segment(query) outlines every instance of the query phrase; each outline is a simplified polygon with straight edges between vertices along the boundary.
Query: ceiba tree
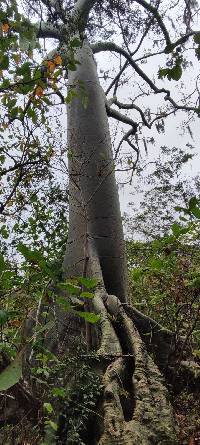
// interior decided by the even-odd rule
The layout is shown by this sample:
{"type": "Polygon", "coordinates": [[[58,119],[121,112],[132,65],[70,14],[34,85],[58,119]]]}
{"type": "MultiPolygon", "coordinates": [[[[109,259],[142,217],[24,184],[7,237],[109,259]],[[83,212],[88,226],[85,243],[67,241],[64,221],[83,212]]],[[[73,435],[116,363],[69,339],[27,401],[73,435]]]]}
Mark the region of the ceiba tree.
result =
{"type": "MultiPolygon", "coordinates": [[[[148,2],[144,0],[126,1],[109,1],[79,0],[75,2],[54,0],[42,0],[38,2],[24,2],[28,14],[39,15],[39,23],[30,24],[28,17],[24,23],[33,30],[37,38],[51,38],[58,43],[36,74],[37,78],[27,92],[34,91],[21,113],[25,116],[34,104],[33,96],[45,96],[49,72],[53,71],[52,65],[61,64],[68,67],[67,124],[68,150],[70,154],[68,163],[69,181],[69,230],[63,269],[66,278],[81,276],[95,278],[97,282],[95,295],[89,306],[90,310],[100,315],[100,320],[94,328],[86,326],[87,349],[95,348],[100,361],[100,371],[105,392],[99,403],[101,415],[94,420],[98,425],[87,443],[110,444],[176,444],[177,440],[174,418],[163,376],[172,377],[176,382],[175,361],[172,348],[175,335],[142,314],[129,304],[126,257],[117,185],[116,185],[112,147],[108,123],[109,116],[130,126],[117,147],[117,155],[120,151],[123,142],[128,143],[138,157],[137,130],[142,126],[150,129],[154,123],[179,110],[199,114],[199,109],[195,102],[175,100],[168,89],[159,87],[141,67],[140,60],[148,58],[151,54],[140,56],[143,42],[151,29],[157,29],[160,48],[155,52],[164,54],[168,61],[166,68],[160,69],[159,76],[178,81],[182,75],[183,57],[181,52],[189,39],[194,39],[197,57],[199,52],[200,33],[192,30],[191,25],[196,6],[189,3],[184,4],[184,23],[179,35],[172,38],[164,20],[166,2],[148,2]],[[141,83],[141,95],[150,94],[163,97],[165,109],[160,109],[154,117],[133,101],[127,105],[117,99],[117,91],[126,69],[132,69],[141,83]],[[107,94],[114,91],[109,101],[100,84],[94,54],[109,51],[120,56],[120,68],[107,90],[107,94]],[[112,36],[116,26],[116,33],[120,30],[123,41],[121,46],[113,42],[112,36]],[[103,35],[107,40],[94,42],[94,31],[100,28],[99,38],[103,35]],[[116,108],[135,111],[136,120],[120,111],[116,108]],[[132,39],[136,44],[135,50],[130,50],[132,39]],[[149,356],[153,350],[155,361],[149,356]],[[123,387],[127,396],[123,398],[123,387]],[[137,52],[139,61],[134,60],[137,52]],[[130,30],[135,26],[138,31],[130,30]],[[140,34],[137,42],[136,33],[140,34]]],[[[2,27],[3,33],[21,33],[15,22],[12,30],[11,19],[7,23],[4,17],[2,27]]],[[[83,328],[74,317],[74,324],[78,336],[83,328]]],[[[186,363],[182,361],[179,365],[179,375],[186,372],[186,363]]],[[[3,84],[1,91],[9,88],[14,90],[14,86],[3,84]]],[[[130,162],[129,171],[134,171],[135,162],[130,162]]],[[[55,92],[63,99],[63,93],[57,88],[55,92]]],[[[8,199],[1,207],[1,212],[5,210],[8,199]]],[[[12,112],[12,119],[17,119],[17,112],[12,112]]],[[[10,8],[15,7],[14,2],[10,2],[10,8]]],[[[24,165],[16,167],[23,170],[24,165]]],[[[27,84],[32,84],[29,78],[27,84]]]]}

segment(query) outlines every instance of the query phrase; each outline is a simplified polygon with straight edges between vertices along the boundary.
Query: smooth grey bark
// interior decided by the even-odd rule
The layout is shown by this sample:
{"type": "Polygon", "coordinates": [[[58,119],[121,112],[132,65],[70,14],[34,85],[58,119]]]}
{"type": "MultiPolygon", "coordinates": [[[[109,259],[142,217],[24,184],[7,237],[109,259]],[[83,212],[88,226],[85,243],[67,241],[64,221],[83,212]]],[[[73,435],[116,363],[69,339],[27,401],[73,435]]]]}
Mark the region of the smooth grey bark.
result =
{"type": "Polygon", "coordinates": [[[114,293],[122,301],[127,301],[127,286],[126,259],[118,192],[115,177],[111,142],[105,104],[105,96],[98,79],[96,63],[88,43],[84,41],[83,46],[77,52],[76,57],[79,62],[76,71],[69,71],[69,88],[77,94],[68,107],[68,135],[69,165],[69,196],[69,236],[64,263],[65,276],[82,275],[89,257],[87,245],[90,239],[100,260],[105,287],[108,293],[114,293]]]}

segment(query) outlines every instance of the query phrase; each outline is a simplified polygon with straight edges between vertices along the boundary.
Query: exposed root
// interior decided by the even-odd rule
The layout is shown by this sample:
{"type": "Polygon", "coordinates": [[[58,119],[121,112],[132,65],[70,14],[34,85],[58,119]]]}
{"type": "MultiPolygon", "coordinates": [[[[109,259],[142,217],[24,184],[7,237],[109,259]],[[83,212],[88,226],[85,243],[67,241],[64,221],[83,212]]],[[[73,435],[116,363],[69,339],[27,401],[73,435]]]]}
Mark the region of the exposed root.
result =
{"type": "Polygon", "coordinates": [[[177,354],[180,349],[183,342],[181,338],[177,339],[176,334],[169,330],[165,328],[151,318],[143,314],[139,311],[133,307],[127,304],[123,305],[125,311],[128,316],[133,322],[146,346],[149,353],[153,353],[156,362],[160,369],[163,371],[168,367],[169,363],[174,361],[175,357],[175,351],[177,354]]]}
{"type": "Polygon", "coordinates": [[[183,350],[183,346],[185,342],[183,337],[177,337],[175,333],[163,327],[151,318],[143,314],[133,307],[127,304],[123,304],[123,308],[128,316],[132,320],[134,325],[138,330],[142,340],[145,343],[148,353],[153,355],[154,360],[158,367],[164,375],[169,384],[172,386],[176,393],[178,393],[186,387],[191,391],[198,391],[200,387],[200,366],[191,358],[190,360],[190,353],[187,349],[183,350]],[[180,361],[180,355],[182,358],[180,361]]]}
{"type": "Polygon", "coordinates": [[[173,445],[177,443],[173,411],[169,399],[168,393],[161,374],[154,362],[147,353],[145,346],[135,328],[133,328],[134,333],[135,355],[135,365],[134,380],[136,399],[136,406],[132,422],[126,427],[132,434],[135,441],[131,443],[141,443],[141,445],[156,444],[165,445],[173,445]]]}
{"type": "Polygon", "coordinates": [[[137,330],[120,305],[118,299],[114,296],[109,296],[104,293],[103,298],[105,306],[111,317],[110,324],[114,327],[117,337],[122,349],[122,356],[115,359],[107,368],[103,377],[104,391],[103,404],[103,423],[101,436],[96,443],[99,445],[120,445],[124,444],[157,445],[175,445],[177,441],[172,407],[168,399],[168,394],[161,375],[160,371],[149,356],[137,330]]]}
{"type": "Polygon", "coordinates": [[[111,322],[107,311],[103,303],[103,299],[105,298],[105,291],[98,290],[100,291],[96,291],[95,296],[93,303],[93,307],[97,313],[101,314],[101,318],[99,323],[100,333],[99,332],[100,340],[100,346],[98,350],[98,355],[102,357],[111,355],[112,356],[122,355],[122,350],[117,336],[111,322]]]}

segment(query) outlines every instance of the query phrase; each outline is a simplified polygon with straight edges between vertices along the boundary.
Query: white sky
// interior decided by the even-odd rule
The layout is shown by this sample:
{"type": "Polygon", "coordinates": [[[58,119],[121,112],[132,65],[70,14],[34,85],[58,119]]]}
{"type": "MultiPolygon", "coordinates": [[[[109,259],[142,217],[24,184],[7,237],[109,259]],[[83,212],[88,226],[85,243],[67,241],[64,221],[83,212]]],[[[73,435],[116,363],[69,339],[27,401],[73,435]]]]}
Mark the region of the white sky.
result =
{"type": "MultiPolygon", "coordinates": [[[[147,162],[155,160],[159,153],[160,146],[165,145],[169,147],[179,147],[187,149],[186,144],[189,143],[194,146],[194,153],[198,153],[193,161],[187,163],[184,171],[184,175],[189,177],[194,176],[200,173],[200,118],[197,117],[189,124],[193,134],[193,140],[183,122],[187,118],[187,114],[181,111],[177,111],[176,116],[172,115],[165,119],[165,134],[158,133],[155,126],[150,129],[143,127],[142,133],[145,138],[152,137],[155,139],[155,145],[148,144],[148,153],[147,162]]],[[[148,60],[148,63],[141,66],[147,74],[155,77],[155,82],[158,87],[170,88],[172,97],[177,100],[179,96],[175,89],[182,82],[181,92],[186,91],[186,94],[195,87],[196,78],[199,73],[199,63],[193,53],[190,57],[194,67],[189,66],[184,73],[181,79],[178,83],[175,81],[162,81],[157,78],[157,73],[160,66],[165,68],[165,62],[162,56],[158,56],[148,60]]],[[[120,202],[122,212],[130,213],[131,209],[127,204],[134,199],[131,194],[137,181],[137,179],[130,185],[127,184],[119,188],[120,202]]],[[[145,112],[145,105],[149,106],[152,110],[156,110],[156,107],[163,95],[157,96],[153,95],[147,98],[142,98],[140,102],[136,100],[136,104],[140,106],[145,112]]],[[[134,86],[131,81],[128,85],[124,85],[122,90],[120,91],[119,100],[130,103],[130,99],[134,97],[134,86]]],[[[110,68],[112,56],[114,61],[116,58],[107,53],[101,53],[97,58],[99,71],[102,65],[103,70],[110,68]]],[[[132,111],[128,111],[127,115],[136,120],[141,120],[139,114],[132,111]]],[[[146,154],[142,143],[141,146],[141,157],[145,160],[146,154]]],[[[125,128],[126,132],[130,127],[122,124],[121,128],[125,128]]],[[[129,70],[127,75],[133,76],[133,71],[129,70]]],[[[120,133],[117,137],[118,141],[121,139],[120,133]]],[[[126,110],[118,110],[123,114],[126,110]]],[[[128,148],[124,143],[124,151],[128,148]]],[[[110,125],[112,129],[112,118],[110,125]]],[[[200,89],[200,80],[199,87],[200,89]]]]}

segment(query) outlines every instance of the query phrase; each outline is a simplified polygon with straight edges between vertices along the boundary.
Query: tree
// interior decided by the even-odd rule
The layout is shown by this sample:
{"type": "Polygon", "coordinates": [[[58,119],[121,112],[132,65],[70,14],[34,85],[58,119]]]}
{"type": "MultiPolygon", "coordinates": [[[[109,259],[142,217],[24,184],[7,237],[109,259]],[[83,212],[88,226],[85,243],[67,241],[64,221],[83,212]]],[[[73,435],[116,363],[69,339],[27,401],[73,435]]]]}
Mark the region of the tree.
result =
{"type": "MultiPolygon", "coordinates": [[[[133,57],[141,48],[143,41],[151,28],[157,32],[158,53],[163,53],[168,60],[167,67],[159,70],[159,77],[177,81],[181,78],[182,70],[186,63],[181,52],[189,38],[194,39],[197,57],[199,56],[199,32],[191,30],[191,24],[197,5],[188,3],[184,7],[184,32],[172,39],[164,22],[165,5],[151,4],[141,0],[122,2],[86,0],[79,0],[75,3],[46,0],[39,2],[23,2],[27,17],[20,16],[15,1],[4,2],[1,10],[2,32],[5,38],[1,52],[3,105],[6,110],[2,122],[3,130],[19,120],[25,129],[27,115],[37,127],[40,121],[45,126],[45,108],[51,107],[48,94],[57,96],[68,105],[68,116],[69,228],[67,246],[64,262],[64,273],[69,287],[69,278],[76,277],[75,286],[81,283],[83,289],[92,286],[88,278],[96,281],[96,289],[90,305],[86,296],[84,303],[85,308],[86,329],[78,320],[76,315],[65,313],[56,308],[56,318],[60,337],[65,338],[65,349],[69,351],[73,339],[69,336],[67,341],[66,319],[78,337],[83,330],[86,336],[89,360],[91,347],[96,348],[96,355],[91,356],[92,363],[98,368],[103,384],[103,394],[96,405],[99,415],[92,418],[95,428],[91,428],[91,418],[87,419],[87,430],[79,433],[77,442],[70,442],[69,429],[60,420],[56,443],[94,443],[105,444],[114,443],[175,444],[177,441],[172,408],[169,402],[161,371],[166,374],[170,356],[172,372],[176,375],[171,348],[173,334],[139,312],[129,305],[126,270],[126,260],[121,219],[107,115],[129,125],[130,129],[123,136],[116,150],[115,159],[119,153],[123,142],[127,142],[136,155],[136,160],[131,154],[128,158],[128,170],[132,175],[139,152],[139,139],[136,135],[143,125],[150,129],[154,123],[179,110],[199,115],[199,106],[195,102],[198,95],[198,85],[196,86],[194,103],[175,100],[168,89],[158,86],[145,72],[133,57]],[[144,111],[133,101],[129,104],[121,103],[117,97],[117,90],[123,80],[121,76],[129,66],[138,76],[142,96],[152,91],[156,96],[164,96],[166,106],[158,111],[153,119],[148,111],[144,111]],[[111,51],[126,59],[107,91],[114,87],[113,97],[107,101],[99,82],[96,65],[93,54],[111,51]],[[38,38],[52,38],[58,41],[56,48],[35,67],[31,59],[38,46],[38,38]],[[147,351],[149,346],[148,333],[160,352],[156,355],[156,365],[147,351]],[[117,111],[115,107],[136,111],[141,119],[141,123],[117,111]],[[123,40],[122,47],[107,38],[115,31],[116,25],[120,31],[123,40]],[[87,323],[90,311],[100,315],[99,322],[93,326],[87,323]],[[59,86],[64,74],[68,76],[68,93],[59,86]],[[107,40],[94,42],[94,33],[99,27],[100,21],[100,36],[107,40]],[[130,50],[131,40],[135,41],[139,32],[139,40],[135,51],[130,50]],[[16,95],[27,97],[24,105],[12,98],[16,95]],[[18,53],[19,44],[23,55],[20,62],[18,53]],[[128,23],[133,23],[130,33],[128,23]],[[39,23],[33,19],[38,16],[39,23]]],[[[41,180],[41,174],[49,176],[48,166],[53,151],[44,154],[39,145],[39,132],[35,142],[37,149],[30,156],[30,143],[31,132],[27,151],[25,146],[19,163],[14,156],[12,167],[5,165],[4,174],[11,174],[11,190],[1,205],[1,213],[6,216],[8,205],[27,180],[27,169],[36,165],[37,182],[41,180]]],[[[34,258],[21,245],[21,251],[44,267],[42,256],[34,258]]],[[[85,317],[79,309],[80,303],[76,302],[79,315],[85,317]]],[[[142,55],[142,62],[153,53],[142,55]]],[[[65,300],[70,301],[69,288],[65,300]]],[[[179,363],[180,375],[183,364],[179,363]]]]}
{"type": "MultiPolygon", "coordinates": [[[[194,154],[190,151],[190,147],[187,147],[187,152],[185,149],[174,147],[170,149],[165,146],[160,148],[160,153],[156,160],[148,163],[144,162],[138,165],[138,174],[136,178],[136,184],[133,196],[137,195],[141,196],[140,202],[137,206],[134,202],[129,203],[133,217],[126,215],[125,219],[129,233],[134,233],[148,240],[159,238],[170,232],[173,224],[178,222],[180,217],[180,212],[175,211],[177,207],[187,207],[189,201],[192,196],[199,196],[199,180],[198,176],[189,179],[186,175],[188,161],[194,160],[194,154]]],[[[187,226],[188,222],[183,214],[181,218],[187,226]]]]}

